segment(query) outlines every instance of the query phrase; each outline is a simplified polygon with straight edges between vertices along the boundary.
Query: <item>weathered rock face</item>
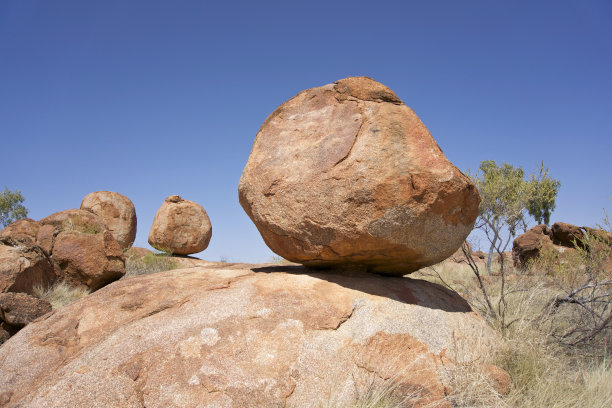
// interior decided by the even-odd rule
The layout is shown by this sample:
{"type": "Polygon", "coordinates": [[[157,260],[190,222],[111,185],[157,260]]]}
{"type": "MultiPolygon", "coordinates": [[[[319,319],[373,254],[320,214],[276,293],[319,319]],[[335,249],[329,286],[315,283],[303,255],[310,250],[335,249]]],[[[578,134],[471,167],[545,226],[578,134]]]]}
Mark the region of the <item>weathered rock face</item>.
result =
{"type": "Polygon", "coordinates": [[[555,244],[573,248],[575,247],[574,243],[580,244],[580,240],[583,238],[584,234],[581,228],[577,226],[570,224],[562,222],[555,222],[551,228],[553,241],[555,244]]]}
{"type": "Polygon", "coordinates": [[[0,319],[6,324],[18,329],[22,328],[36,319],[52,311],[52,305],[46,301],[29,295],[25,293],[2,293],[0,296],[0,319]]]}
{"type": "Polygon", "coordinates": [[[13,335],[28,324],[52,310],[52,305],[48,302],[29,295],[25,293],[18,293],[11,292],[7,293],[0,293],[0,345],[7,341],[13,335]]]}
{"type": "Polygon", "coordinates": [[[37,221],[28,218],[24,218],[16,221],[10,224],[0,231],[0,239],[10,237],[19,241],[23,241],[23,237],[28,237],[34,242],[36,241],[36,237],[40,226],[37,221]]]}
{"type": "Polygon", "coordinates": [[[123,249],[131,247],[135,239],[137,228],[137,219],[134,205],[130,199],[116,192],[104,191],[98,191],[89,194],[83,198],[80,209],[89,211],[99,216],[120,246],[123,249]]]}
{"type": "Polygon", "coordinates": [[[553,237],[552,231],[547,225],[543,224],[539,224],[531,228],[530,230],[537,234],[542,234],[546,235],[550,238],[552,239],[553,237]]]}
{"type": "Polygon", "coordinates": [[[54,213],[38,221],[40,226],[36,238],[37,244],[50,254],[52,253],[55,240],[59,234],[65,231],[74,231],[86,234],[99,234],[107,229],[100,217],[88,211],[77,209],[71,209],[54,213]]]}
{"type": "Polygon", "coordinates": [[[496,341],[489,327],[458,295],[440,286],[425,281],[368,274],[348,275],[306,273],[303,267],[259,267],[251,265],[237,265],[223,269],[199,267],[140,276],[116,282],[25,327],[0,348],[0,398],[6,407],[75,407],[94,406],[166,408],[177,407],[317,407],[349,400],[372,381],[395,385],[397,392],[416,391],[420,396],[419,406],[438,400],[441,408],[451,406],[443,401],[447,385],[444,373],[457,362],[480,362],[489,344],[496,341]]]}
{"type": "Polygon", "coordinates": [[[459,247],[471,230],[477,215],[480,196],[471,181],[448,161],[422,122],[389,88],[369,78],[355,77],[341,80],[329,85],[304,91],[279,107],[268,117],[257,134],[251,154],[241,177],[239,187],[240,202],[270,248],[284,258],[310,266],[343,266],[348,264],[365,265],[370,271],[401,275],[446,259],[459,247]]]}
{"type": "Polygon", "coordinates": [[[200,252],[207,248],[212,235],[212,227],[208,216],[204,208],[195,202],[183,199],[179,196],[174,195],[167,198],[155,215],[148,239],[149,244],[159,250],[181,255],[187,255],[200,252]]]}
{"type": "Polygon", "coordinates": [[[53,250],[53,259],[60,265],[64,280],[74,285],[84,285],[93,290],[97,290],[101,287],[122,277],[125,273],[125,258],[121,249],[109,231],[96,234],[87,234],[76,231],[66,231],[59,234],[55,240],[53,250]]]}
{"type": "Polygon", "coordinates": [[[3,229],[0,239],[0,293],[9,292],[21,292],[32,293],[35,286],[39,285],[46,287],[53,283],[56,278],[53,265],[48,257],[41,248],[34,244],[31,237],[18,233],[14,239],[7,234],[5,234],[3,229]]]}
{"type": "Polygon", "coordinates": [[[542,224],[532,228],[524,233],[515,238],[513,242],[512,255],[514,266],[518,268],[524,268],[530,260],[536,259],[544,249],[554,249],[553,243],[551,238],[552,234],[551,230],[546,225],[542,224]]]}
{"type": "Polygon", "coordinates": [[[130,258],[130,257],[138,259],[142,259],[143,258],[149,254],[153,254],[153,252],[147,249],[139,247],[136,247],[132,246],[131,248],[126,251],[125,252],[126,258],[130,258]]]}

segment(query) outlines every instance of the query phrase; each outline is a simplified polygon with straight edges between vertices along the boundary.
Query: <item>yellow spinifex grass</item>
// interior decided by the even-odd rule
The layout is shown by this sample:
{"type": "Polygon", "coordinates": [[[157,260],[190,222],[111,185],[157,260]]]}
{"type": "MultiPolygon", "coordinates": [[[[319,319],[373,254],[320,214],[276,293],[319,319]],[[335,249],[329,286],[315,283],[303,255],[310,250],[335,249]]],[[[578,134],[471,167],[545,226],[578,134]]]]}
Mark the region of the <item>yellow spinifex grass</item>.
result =
{"type": "Polygon", "coordinates": [[[88,288],[80,286],[72,286],[65,282],[61,281],[55,283],[49,287],[46,288],[40,285],[38,285],[33,288],[34,296],[47,301],[51,304],[54,310],[65,306],[75,301],[88,295],[90,291],[88,288]]]}
{"type": "MultiPolygon", "coordinates": [[[[450,393],[445,399],[455,407],[578,408],[612,408],[612,365],[609,358],[610,334],[601,341],[587,345],[568,347],[555,340],[552,334],[558,331],[563,321],[546,313],[546,304],[559,293],[559,288],[554,284],[556,277],[535,271],[525,274],[511,269],[506,276],[507,322],[512,322],[503,332],[493,317],[481,310],[482,315],[494,329],[499,330],[499,341],[491,350],[485,361],[504,369],[512,378],[512,388],[507,395],[499,395],[488,385],[486,376],[482,375],[481,365],[473,364],[458,365],[449,369],[448,377],[450,393]]],[[[445,262],[434,267],[417,272],[410,278],[418,278],[448,285],[461,294],[477,311],[483,303],[477,282],[467,265],[445,262]]],[[[499,301],[499,275],[484,275],[492,305],[499,301]]]]}

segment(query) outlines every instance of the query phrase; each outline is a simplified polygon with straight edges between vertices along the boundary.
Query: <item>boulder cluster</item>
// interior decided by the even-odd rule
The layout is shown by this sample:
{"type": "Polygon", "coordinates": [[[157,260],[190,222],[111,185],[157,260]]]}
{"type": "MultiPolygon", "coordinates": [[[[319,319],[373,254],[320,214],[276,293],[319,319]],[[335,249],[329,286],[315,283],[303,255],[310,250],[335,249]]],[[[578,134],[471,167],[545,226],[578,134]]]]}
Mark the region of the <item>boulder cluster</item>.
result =
{"type": "Polygon", "coordinates": [[[514,239],[513,243],[512,254],[514,266],[518,268],[524,268],[543,254],[548,253],[549,256],[558,257],[584,247],[584,240],[587,235],[597,236],[600,241],[612,244],[612,234],[585,226],[581,227],[562,222],[556,222],[550,228],[546,225],[542,224],[534,227],[514,239]]]}
{"type": "MultiPolygon", "coordinates": [[[[14,268],[9,266],[0,276],[0,288],[2,292],[10,291],[32,293],[33,287],[37,285],[48,287],[58,278],[74,286],[85,286],[92,290],[96,290],[108,283],[120,278],[125,273],[124,258],[122,250],[110,231],[106,229],[105,225],[101,218],[85,210],[72,209],[55,213],[39,221],[25,219],[14,222],[0,232],[0,251],[13,254],[15,262],[19,263],[21,255],[25,253],[30,254],[31,262],[28,268],[14,268]]],[[[5,266],[14,264],[11,262],[2,264],[5,266]]]]}
{"type": "MultiPolygon", "coordinates": [[[[48,288],[60,280],[72,287],[80,286],[95,291],[125,275],[125,251],[131,247],[136,235],[137,221],[135,207],[130,199],[116,192],[98,191],[87,195],[82,201],[80,209],[70,209],[52,214],[38,221],[27,218],[16,221],[0,231],[0,321],[2,325],[0,344],[30,321],[49,311],[48,303],[32,296],[35,287],[48,288]],[[16,321],[12,316],[28,316],[16,321]]],[[[211,237],[211,225],[205,210],[196,203],[182,199],[178,196],[170,196],[156,215],[151,231],[150,243],[156,248],[175,254],[185,255],[202,251],[207,247],[211,237]]]]}

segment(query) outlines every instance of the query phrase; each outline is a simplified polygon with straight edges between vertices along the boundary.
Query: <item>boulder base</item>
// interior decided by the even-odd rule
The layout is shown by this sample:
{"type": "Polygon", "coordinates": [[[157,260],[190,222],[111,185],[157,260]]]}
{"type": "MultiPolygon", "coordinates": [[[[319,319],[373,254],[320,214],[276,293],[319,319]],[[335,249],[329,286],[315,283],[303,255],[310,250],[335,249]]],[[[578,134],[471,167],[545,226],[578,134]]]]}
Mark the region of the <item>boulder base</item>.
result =
{"type": "Polygon", "coordinates": [[[402,275],[441,261],[452,255],[471,231],[478,212],[480,197],[473,183],[450,163],[417,115],[387,87],[367,77],[352,77],[321,87],[305,90],[275,110],[266,120],[257,134],[252,151],[239,183],[239,197],[241,205],[257,227],[267,245],[276,253],[286,259],[314,267],[360,265],[373,272],[402,275]]]}
{"type": "Polygon", "coordinates": [[[204,407],[317,407],[349,401],[373,383],[417,396],[417,407],[438,401],[440,407],[450,407],[443,399],[447,389],[445,371],[455,363],[480,362],[496,338],[484,321],[456,293],[426,281],[363,274],[349,275],[308,273],[303,267],[243,265],[224,267],[197,267],[120,280],[25,327],[0,348],[0,395],[5,407],[79,407],[102,406],[141,408],[204,407]]]}

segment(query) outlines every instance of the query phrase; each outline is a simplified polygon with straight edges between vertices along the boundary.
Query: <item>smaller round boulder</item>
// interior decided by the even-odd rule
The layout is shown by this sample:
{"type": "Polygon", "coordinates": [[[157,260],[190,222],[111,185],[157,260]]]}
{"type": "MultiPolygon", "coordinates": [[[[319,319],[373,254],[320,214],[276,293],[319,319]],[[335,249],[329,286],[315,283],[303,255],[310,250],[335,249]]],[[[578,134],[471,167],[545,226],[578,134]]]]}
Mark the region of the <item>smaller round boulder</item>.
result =
{"type": "Polygon", "coordinates": [[[512,256],[515,268],[525,268],[528,264],[529,261],[534,260],[540,256],[541,252],[550,249],[554,249],[553,243],[551,239],[551,234],[550,230],[547,226],[542,224],[534,227],[515,238],[513,242],[512,256]]]}
{"type": "Polygon", "coordinates": [[[137,227],[137,219],[134,205],[130,199],[118,193],[109,191],[98,191],[89,194],[83,199],[80,208],[91,212],[99,216],[122,249],[130,248],[135,239],[137,227]]]}
{"type": "Polygon", "coordinates": [[[208,216],[203,207],[193,201],[185,200],[176,194],[167,198],[155,215],[148,239],[149,244],[159,250],[180,255],[187,255],[200,252],[207,248],[212,234],[212,227],[208,216]]]}

